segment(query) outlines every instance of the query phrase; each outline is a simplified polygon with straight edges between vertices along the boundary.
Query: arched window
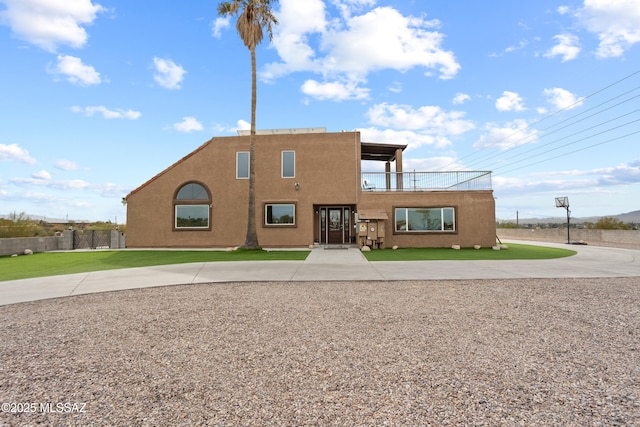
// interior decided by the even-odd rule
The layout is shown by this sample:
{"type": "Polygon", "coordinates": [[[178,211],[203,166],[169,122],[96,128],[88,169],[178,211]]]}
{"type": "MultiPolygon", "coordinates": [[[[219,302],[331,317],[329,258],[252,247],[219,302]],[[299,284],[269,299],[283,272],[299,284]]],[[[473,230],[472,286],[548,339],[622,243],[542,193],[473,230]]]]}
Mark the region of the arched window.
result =
{"type": "Polygon", "coordinates": [[[178,189],[174,201],[174,229],[190,229],[211,230],[211,197],[209,192],[202,184],[195,182],[189,182],[178,189]]]}

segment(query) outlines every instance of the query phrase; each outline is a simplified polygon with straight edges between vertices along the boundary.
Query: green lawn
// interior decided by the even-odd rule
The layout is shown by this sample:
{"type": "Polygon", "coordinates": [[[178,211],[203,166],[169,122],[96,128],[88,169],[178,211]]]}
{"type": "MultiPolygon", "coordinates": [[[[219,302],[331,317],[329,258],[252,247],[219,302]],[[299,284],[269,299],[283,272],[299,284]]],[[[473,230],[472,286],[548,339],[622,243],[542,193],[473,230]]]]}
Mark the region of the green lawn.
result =
{"type": "Polygon", "coordinates": [[[490,248],[482,248],[478,250],[471,248],[464,248],[460,250],[454,250],[450,248],[402,248],[395,250],[390,249],[374,250],[370,252],[362,252],[369,261],[396,261],[439,260],[516,260],[549,259],[566,257],[575,255],[576,251],[565,249],[517,244],[507,244],[508,249],[497,251],[490,248]]]}
{"type": "MultiPolygon", "coordinates": [[[[240,250],[232,252],[220,251],[174,251],[160,250],[154,251],[134,250],[118,251],[54,252],[38,253],[29,256],[9,257],[0,257],[0,281],[12,280],[104,270],[161,265],[200,262],[235,261],[290,260],[304,260],[310,252],[306,250],[286,251],[256,251],[240,250]]],[[[548,259],[565,257],[575,255],[575,251],[564,249],[516,244],[508,244],[509,250],[494,251],[490,247],[477,250],[470,248],[455,250],[448,248],[426,248],[418,249],[402,248],[395,251],[391,249],[375,250],[363,253],[369,261],[457,260],[503,260],[526,259],[548,259]]]]}
{"type": "Polygon", "coordinates": [[[233,261],[290,260],[305,260],[310,251],[260,251],[238,250],[233,252],[219,251],[147,251],[128,250],[125,251],[52,252],[38,253],[29,256],[9,257],[0,257],[0,281],[104,270],[160,265],[200,262],[233,261]]]}

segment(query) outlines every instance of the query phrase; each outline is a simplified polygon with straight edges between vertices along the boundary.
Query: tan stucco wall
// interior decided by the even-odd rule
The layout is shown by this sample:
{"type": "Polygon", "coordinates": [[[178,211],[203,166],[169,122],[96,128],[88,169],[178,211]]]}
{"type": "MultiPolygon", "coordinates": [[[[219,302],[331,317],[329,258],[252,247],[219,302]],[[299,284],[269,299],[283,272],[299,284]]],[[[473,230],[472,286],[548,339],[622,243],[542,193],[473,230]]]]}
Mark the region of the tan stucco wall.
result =
{"type": "Polygon", "coordinates": [[[360,197],[359,209],[384,209],[389,219],[385,221],[385,247],[396,245],[400,247],[449,247],[454,244],[469,247],[476,245],[487,247],[495,245],[496,239],[495,202],[492,191],[435,191],[431,192],[403,192],[399,193],[381,192],[363,192],[360,197]],[[394,207],[454,207],[456,214],[456,232],[452,232],[411,234],[394,232],[394,207]]]}
{"type": "MultiPolygon", "coordinates": [[[[495,206],[492,191],[410,192],[362,192],[360,185],[360,134],[356,132],[318,133],[258,135],[256,141],[256,220],[259,244],[264,247],[299,247],[311,244],[318,238],[317,206],[346,206],[354,209],[384,209],[388,215],[386,246],[417,247],[447,247],[453,244],[492,246],[495,241],[495,206]],[[393,221],[394,207],[456,207],[457,229],[456,233],[435,233],[410,235],[393,233],[393,221]],[[294,203],[296,207],[296,227],[264,227],[264,203],[294,203]],[[295,150],[295,178],[281,178],[281,154],[283,150],[295,150]]],[[[249,136],[214,138],[131,193],[127,197],[127,247],[221,247],[240,246],[244,243],[247,221],[248,179],[236,179],[236,152],[249,150],[249,136]],[[174,230],[174,196],[179,188],[191,181],[202,183],[212,193],[211,230],[174,230]]]]}
{"type": "MultiPolygon", "coordinates": [[[[127,196],[127,247],[218,247],[239,246],[244,243],[247,219],[248,179],[236,179],[236,151],[249,151],[249,136],[214,138],[127,196]],[[204,184],[212,193],[212,229],[207,231],[173,231],[173,198],[178,188],[191,180],[204,184]]],[[[355,205],[360,181],[360,135],[356,132],[258,135],[256,141],[256,219],[259,244],[264,247],[304,246],[313,243],[314,227],[314,204],[355,205]],[[264,203],[296,203],[296,228],[263,228],[264,203]],[[295,178],[281,178],[281,154],[283,150],[295,150],[295,178]],[[300,185],[297,191],[294,186],[297,181],[300,185]]]]}

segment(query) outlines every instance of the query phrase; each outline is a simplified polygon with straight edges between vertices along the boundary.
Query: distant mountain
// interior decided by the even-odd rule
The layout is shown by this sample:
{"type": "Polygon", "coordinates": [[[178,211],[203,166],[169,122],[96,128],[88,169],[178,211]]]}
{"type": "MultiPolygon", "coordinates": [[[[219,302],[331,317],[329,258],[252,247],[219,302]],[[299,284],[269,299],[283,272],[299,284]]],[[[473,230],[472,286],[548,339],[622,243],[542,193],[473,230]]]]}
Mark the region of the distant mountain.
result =
{"type": "MultiPolygon", "coordinates": [[[[640,210],[632,211],[632,212],[615,215],[608,215],[588,217],[571,217],[571,224],[591,222],[595,223],[602,218],[607,217],[617,219],[625,223],[640,223],[640,210]]],[[[520,218],[518,222],[520,224],[524,224],[553,223],[551,224],[560,223],[566,223],[566,216],[559,216],[561,217],[537,218],[520,218]]],[[[515,222],[515,220],[509,220],[509,222],[515,222]]]]}

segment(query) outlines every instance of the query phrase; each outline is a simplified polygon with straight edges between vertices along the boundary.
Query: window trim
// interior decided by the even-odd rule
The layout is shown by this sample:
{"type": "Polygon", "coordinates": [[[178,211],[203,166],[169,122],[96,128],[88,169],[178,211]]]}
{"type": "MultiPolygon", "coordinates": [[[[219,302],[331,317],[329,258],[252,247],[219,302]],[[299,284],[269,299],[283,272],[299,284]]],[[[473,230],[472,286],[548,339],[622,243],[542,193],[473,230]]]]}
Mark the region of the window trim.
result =
{"type": "Polygon", "coordinates": [[[449,234],[458,234],[457,212],[458,208],[455,206],[393,206],[393,234],[418,235],[449,234]],[[397,230],[397,209],[404,209],[406,218],[408,218],[408,210],[425,209],[435,210],[440,209],[441,219],[441,229],[437,230],[397,230]],[[453,229],[449,230],[445,229],[444,221],[445,217],[444,213],[446,209],[451,209],[453,213],[453,229]]]}
{"type": "Polygon", "coordinates": [[[250,152],[248,151],[237,151],[236,154],[236,176],[235,174],[236,179],[249,179],[250,175],[250,167],[251,169],[250,160],[250,152]],[[244,176],[239,176],[239,168],[240,162],[239,158],[240,158],[239,154],[245,154],[247,155],[246,160],[246,166],[247,172],[246,177],[244,176]]]}
{"type": "Polygon", "coordinates": [[[174,229],[182,231],[185,230],[211,230],[211,205],[207,204],[199,203],[201,204],[193,203],[175,203],[174,206],[174,229]],[[202,206],[207,208],[208,215],[206,219],[208,224],[205,226],[178,226],[178,209],[181,207],[185,207],[187,206],[202,206]]]}
{"type": "Polygon", "coordinates": [[[210,189],[202,182],[194,180],[190,180],[183,183],[177,187],[174,193],[172,202],[173,210],[172,219],[173,217],[172,226],[172,231],[210,231],[212,228],[212,198],[210,189]],[[207,206],[208,208],[207,226],[189,227],[179,227],[177,223],[178,217],[178,207],[183,206],[196,206],[194,205],[207,206]],[[207,194],[207,199],[179,199],[177,198],[180,191],[189,184],[197,184],[203,187],[207,194]]]}
{"type": "Polygon", "coordinates": [[[296,174],[296,155],[294,150],[282,150],[281,153],[281,178],[288,179],[295,178],[296,174]],[[292,166],[293,170],[293,174],[290,176],[285,176],[285,153],[292,153],[293,155],[293,164],[292,166]]]}
{"type": "Polygon", "coordinates": [[[297,204],[294,202],[265,202],[263,205],[263,227],[268,228],[297,228],[297,204]],[[276,223],[267,223],[267,210],[268,206],[275,206],[277,205],[289,205],[293,207],[293,223],[278,224],[276,223]]]}

